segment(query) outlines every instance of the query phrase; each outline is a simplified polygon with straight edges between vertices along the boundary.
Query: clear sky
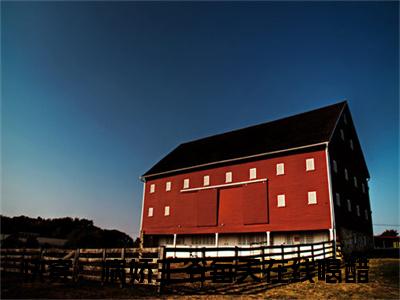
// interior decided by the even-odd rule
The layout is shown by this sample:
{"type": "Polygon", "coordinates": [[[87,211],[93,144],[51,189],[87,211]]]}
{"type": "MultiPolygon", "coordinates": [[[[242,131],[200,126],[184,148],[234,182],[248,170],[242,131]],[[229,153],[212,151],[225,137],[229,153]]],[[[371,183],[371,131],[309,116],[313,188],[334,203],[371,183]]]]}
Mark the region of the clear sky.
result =
{"type": "MultiPolygon", "coordinates": [[[[140,218],[142,187],[139,176],[180,143],[190,140],[275,119],[348,99],[350,107],[371,175],[370,191],[374,224],[399,224],[399,56],[399,4],[395,2],[294,2],[290,3],[262,2],[249,3],[135,2],[7,2],[1,1],[2,169],[1,212],[6,215],[22,215],[49,217],[69,216],[93,219],[96,225],[123,230],[132,236],[137,236],[140,218]]],[[[374,226],[376,234],[386,228],[374,226]]]]}

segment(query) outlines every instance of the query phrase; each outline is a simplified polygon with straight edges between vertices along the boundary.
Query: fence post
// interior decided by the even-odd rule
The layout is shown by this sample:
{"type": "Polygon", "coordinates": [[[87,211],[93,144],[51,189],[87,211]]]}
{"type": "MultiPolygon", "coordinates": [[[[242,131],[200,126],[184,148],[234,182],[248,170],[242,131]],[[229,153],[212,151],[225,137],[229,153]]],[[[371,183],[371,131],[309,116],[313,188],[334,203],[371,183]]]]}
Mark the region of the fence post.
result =
{"type": "Polygon", "coordinates": [[[235,255],[235,274],[237,274],[238,265],[239,255],[239,250],[238,246],[235,246],[235,251],[234,249],[235,255]]]}
{"type": "Polygon", "coordinates": [[[24,264],[26,250],[25,246],[23,249],[20,265],[21,273],[23,272],[24,264]]]}
{"type": "Polygon", "coordinates": [[[313,263],[314,261],[314,244],[311,244],[311,248],[312,258],[313,263]]]}
{"type": "Polygon", "coordinates": [[[159,249],[158,271],[157,279],[159,283],[158,289],[158,293],[161,295],[162,294],[165,282],[165,263],[166,255],[165,246],[161,246],[159,249]]]}
{"type": "Polygon", "coordinates": [[[39,259],[40,265],[39,269],[40,268],[39,276],[42,281],[42,278],[46,270],[46,268],[44,256],[46,250],[42,247],[40,249],[40,254],[39,259]]]}
{"type": "Polygon", "coordinates": [[[332,242],[333,250],[334,259],[336,259],[337,253],[336,254],[337,249],[337,245],[335,236],[337,235],[334,235],[333,244],[332,242]]]}
{"type": "Polygon", "coordinates": [[[300,245],[297,246],[297,252],[299,260],[300,258],[300,245]]]}
{"type": "Polygon", "coordinates": [[[3,249],[5,250],[4,255],[5,253],[4,257],[5,255],[4,262],[4,267],[3,267],[5,272],[7,272],[8,262],[8,252],[7,250],[9,249],[3,249]]]}
{"type": "Polygon", "coordinates": [[[323,256],[324,260],[326,256],[325,252],[325,248],[326,242],[324,242],[323,245],[323,256]]]}
{"type": "Polygon", "coordinates": [[[262,272],[262,276],[263,276],[265,268],[265,264],[264,266],[265,260],[265,248],[263,245],[261,249],[261,253],[262,257],[261,258],[262,264],[261,268],[262,272]]]}
{"type": "Polygon", "coordinates": [[[281,255],[283,261],[284,259],[284,245],[281,245],[281,255]]]}
{"type": "Polygon", "coordinates": [[[78,247],[75,251],[75,254],[73,260],[73,280],[74,282],[78,281],[79,275],[79,264],[78,266],[80,250],[78,247]]]}
{"type": "Polygon", "coordinates": [[[121,253],[121,259],[124,260],[125,258],[125,248],[122,248],[121,253]]]}

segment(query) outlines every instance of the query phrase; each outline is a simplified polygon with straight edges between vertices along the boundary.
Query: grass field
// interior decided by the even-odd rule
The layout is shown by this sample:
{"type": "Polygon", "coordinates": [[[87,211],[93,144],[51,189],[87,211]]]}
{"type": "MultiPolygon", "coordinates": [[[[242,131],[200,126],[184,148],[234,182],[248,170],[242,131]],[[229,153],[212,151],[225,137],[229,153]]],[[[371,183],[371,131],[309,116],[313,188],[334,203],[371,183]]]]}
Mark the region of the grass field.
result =
{"type": "MultiPolygon", "coordinates": [[[[254,285],[254,288],[248,289],[241,294],[241,298],[310,299],[400,299],[399,284],[399,259],[370,259],[369,283],[364,284],[354,283],[346,283],[330,284],[316,281],[315,283],[303,282],[266,289],[261,285],[254,285]]],[[[55,299],[76,298],[153,298],[158,297],[155,289],[150,287],[132,287],[122,289],[116,286],[109,286],[101,287],[99,283],[90,283],[77,286],[66,283],[51,283],[47,281],[42,283],[38,281],[31,283],[22,281],[17,274],[2,274],[1,283],[1,298],[53,298],[55,299]]],[[[232,295],[233,288],[227,288],[223,293],[226,295],[210,293],[210,290],[205,289],[196,295],[184,294],[182,290],[177,289],[173,292],[162,296],[162,297],[173,298],[183,297],[208,299],[209,298],[238,298],[238,294],[232,295]]]]}

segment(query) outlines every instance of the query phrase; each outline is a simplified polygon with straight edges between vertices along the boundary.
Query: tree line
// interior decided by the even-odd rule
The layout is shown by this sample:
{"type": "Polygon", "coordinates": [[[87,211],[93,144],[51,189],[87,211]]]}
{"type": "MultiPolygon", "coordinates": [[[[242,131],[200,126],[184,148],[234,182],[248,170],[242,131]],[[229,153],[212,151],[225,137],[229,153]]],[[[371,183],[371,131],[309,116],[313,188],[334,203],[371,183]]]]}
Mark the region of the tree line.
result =
{"type": "Polygon", "coordinates": [[[139,240],[134,241],[130,236],[125,233],[118,230],[109,230],[100,228],[94,225],[93,221],[85,219],[67,217],[50,219],[45,219],[40,217],[34,218],[25,216],[11,217],[0,215],[1,227],[1,232],[2,236],[6,235],[8,238],[2,238],[1,246],[5,248],[8,247],[33,247],[40,246],[37,238],[41,237],[66,240],[63,247],[70,248],[108,248],[131,247],[138,246],[139,240]]]}

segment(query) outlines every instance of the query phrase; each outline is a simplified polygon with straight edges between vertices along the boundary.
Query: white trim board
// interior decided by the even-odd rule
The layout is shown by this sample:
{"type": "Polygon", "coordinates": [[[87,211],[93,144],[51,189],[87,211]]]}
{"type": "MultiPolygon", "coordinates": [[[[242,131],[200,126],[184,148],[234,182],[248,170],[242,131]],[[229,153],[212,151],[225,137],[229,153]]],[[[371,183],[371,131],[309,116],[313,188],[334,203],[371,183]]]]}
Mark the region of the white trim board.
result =
{"type": "Polygon", "coordinates": [[[246,181],[231,183],[217,185],[202,187],[195,188],[181,189],[180,192],[189,192],[201,190],[211,189],[223,187],[235,186],[239,185],[255,183],[262,182],[269,180],[266,178],[262,179],[259,179],[246,181]]]}

